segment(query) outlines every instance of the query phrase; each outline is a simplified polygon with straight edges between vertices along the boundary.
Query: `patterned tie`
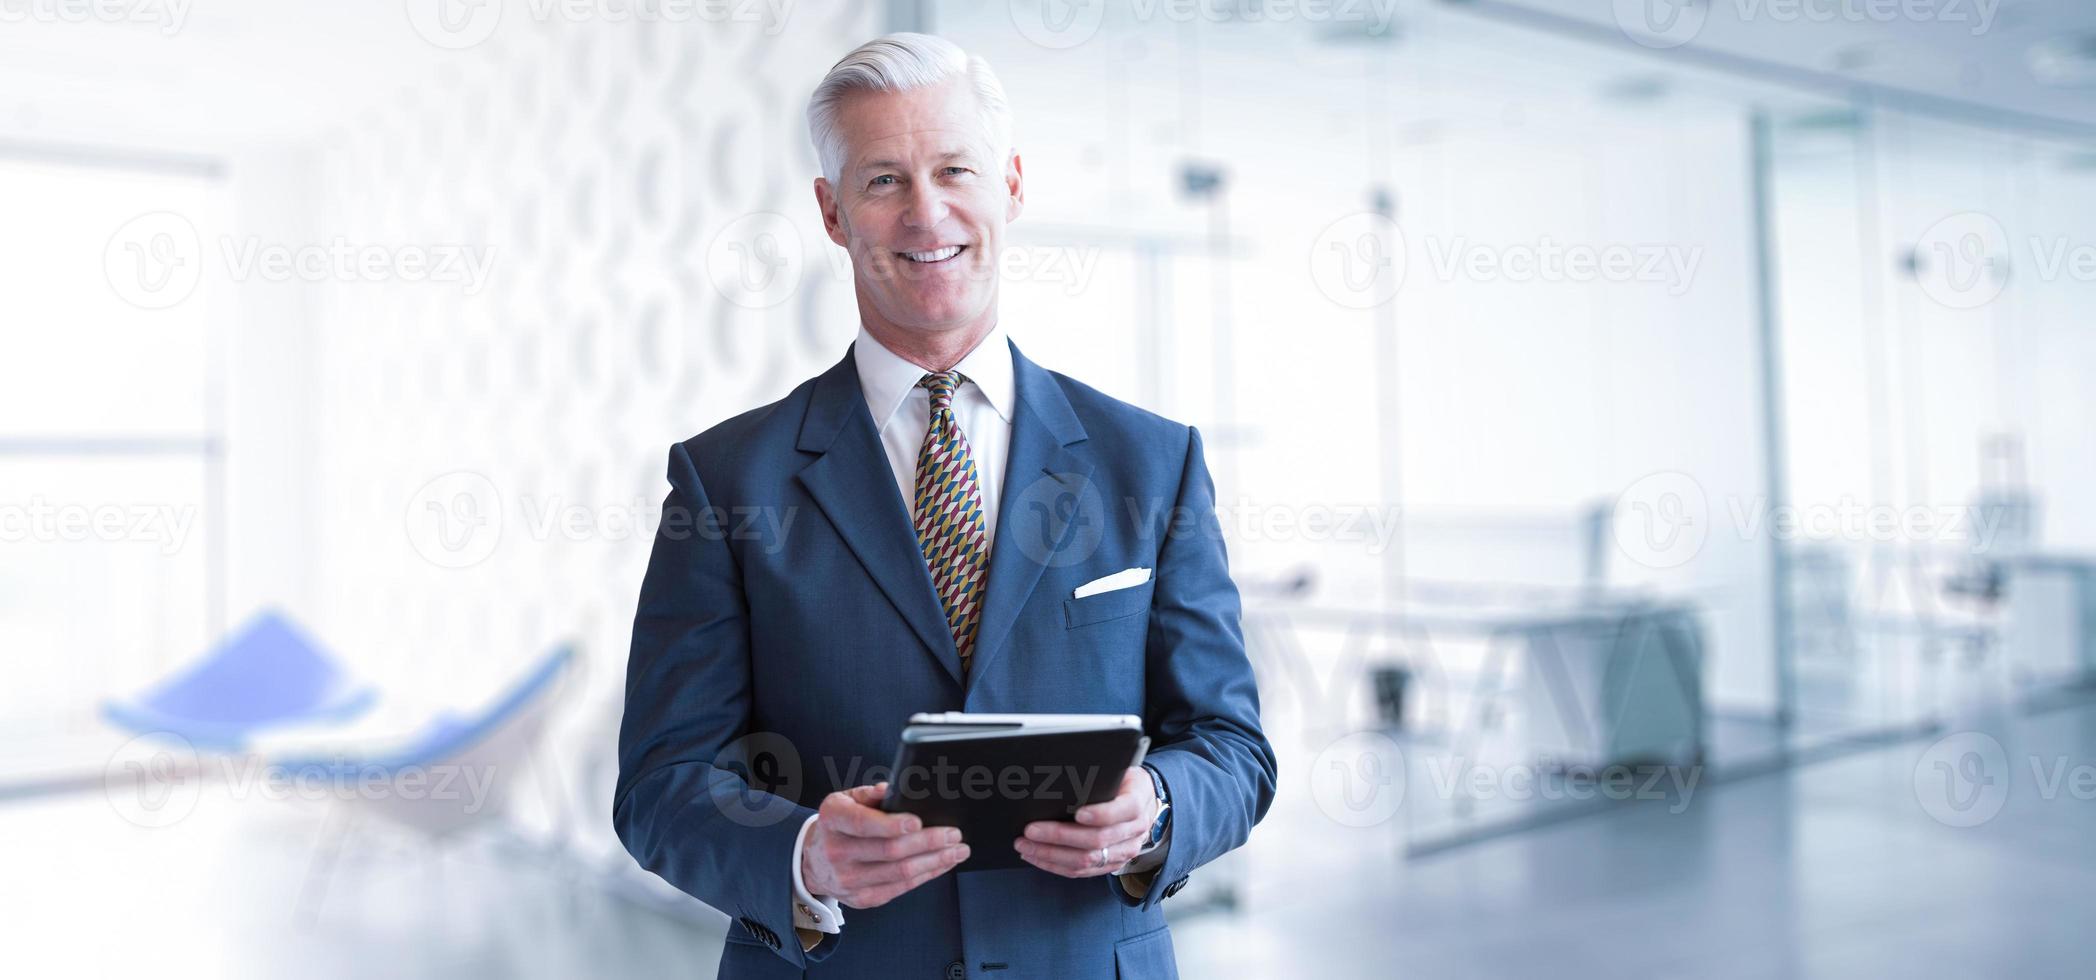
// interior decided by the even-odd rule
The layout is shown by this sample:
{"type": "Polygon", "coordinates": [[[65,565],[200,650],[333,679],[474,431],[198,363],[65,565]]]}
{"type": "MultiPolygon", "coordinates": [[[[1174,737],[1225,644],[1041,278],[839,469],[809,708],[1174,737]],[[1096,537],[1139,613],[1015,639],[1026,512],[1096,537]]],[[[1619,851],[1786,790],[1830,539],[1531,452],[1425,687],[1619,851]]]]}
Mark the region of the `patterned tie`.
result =
{"type": "Polygon", "coordinates": [[[968,445],[955,420],[951,402],[956,388],[967,379],[955,371],[925,374],[917,385],[930,391],[930,421],[917,464],[915,488],[915,531],[957,647],[964,679],[967,674],[978,624],[987,558],[985,523],[975,465],[968,445]]]}

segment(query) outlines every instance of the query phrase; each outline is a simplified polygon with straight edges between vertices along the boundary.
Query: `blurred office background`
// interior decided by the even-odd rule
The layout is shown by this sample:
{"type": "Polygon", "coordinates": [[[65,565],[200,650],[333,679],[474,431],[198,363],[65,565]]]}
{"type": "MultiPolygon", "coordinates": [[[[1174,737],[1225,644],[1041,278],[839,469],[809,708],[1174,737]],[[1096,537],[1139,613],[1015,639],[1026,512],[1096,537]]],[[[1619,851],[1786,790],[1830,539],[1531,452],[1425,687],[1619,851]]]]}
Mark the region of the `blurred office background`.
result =
{"type": "Polygon", "coordinates": [[[1249,846],[1199,873],[1169,908],[1185,975],[2080,975],[2096,873],[2096,711],[2085,686],[2096,666],[2096,412],[2096,8],[2072,1],[1751,4],[1720,0],[1219,0],[1197,3],[911,0],[725,4],[147,2],[0,5],[0,527],[0,845],[8,974],[690,976],[710,972],[729,923],[633,868],[607,822],[625,647],[669,446],[834,364],[857,328],[847,265],[820,230],[802,109],[815,80],[850,47],[887,29],[933,30],[990,59],[1011,96],[1029,185],[1002,303],[1013,339],[1035,360],[1204,431],[1283,794],[1249,846]],[[394,781],[406,768],[468,760],[498,779],[461,809],[394,781]]]}

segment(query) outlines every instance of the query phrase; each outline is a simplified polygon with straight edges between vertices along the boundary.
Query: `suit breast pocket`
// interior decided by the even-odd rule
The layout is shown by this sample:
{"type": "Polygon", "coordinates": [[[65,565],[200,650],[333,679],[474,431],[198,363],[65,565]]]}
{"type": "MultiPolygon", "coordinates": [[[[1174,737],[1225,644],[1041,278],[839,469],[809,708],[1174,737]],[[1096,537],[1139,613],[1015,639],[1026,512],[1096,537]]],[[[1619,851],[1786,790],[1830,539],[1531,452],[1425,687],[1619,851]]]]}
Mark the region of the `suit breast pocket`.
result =
{"type": "Polygon", "coordinates": [[[1153,580],[1138,585],[1079,598],[1064,600],[1066,628],[1073,629],[1133,616],[1148,611],[1156,584],[1153,580]]]}

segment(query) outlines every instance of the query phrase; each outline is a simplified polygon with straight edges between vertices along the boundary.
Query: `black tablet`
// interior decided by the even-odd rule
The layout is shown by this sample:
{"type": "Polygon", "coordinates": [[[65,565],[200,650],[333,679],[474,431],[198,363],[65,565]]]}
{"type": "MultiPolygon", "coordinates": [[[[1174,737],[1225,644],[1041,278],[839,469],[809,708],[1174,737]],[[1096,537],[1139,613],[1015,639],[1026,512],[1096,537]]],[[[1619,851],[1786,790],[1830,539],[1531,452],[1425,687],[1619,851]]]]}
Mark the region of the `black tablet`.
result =
{"type": "Polygon", "coordinates": [[[971,853],[958,872],[1029,866],[1011,845],[1036,820],[1068,821],[1080,807],[1113,799],[1127,769],[1140,763],[1149,746],[1138,716],[1102,714],[976,714],[950,712],[912,715],[902,734],[882,809],[918,814],[926,826],[958,826],[971,853]]]}

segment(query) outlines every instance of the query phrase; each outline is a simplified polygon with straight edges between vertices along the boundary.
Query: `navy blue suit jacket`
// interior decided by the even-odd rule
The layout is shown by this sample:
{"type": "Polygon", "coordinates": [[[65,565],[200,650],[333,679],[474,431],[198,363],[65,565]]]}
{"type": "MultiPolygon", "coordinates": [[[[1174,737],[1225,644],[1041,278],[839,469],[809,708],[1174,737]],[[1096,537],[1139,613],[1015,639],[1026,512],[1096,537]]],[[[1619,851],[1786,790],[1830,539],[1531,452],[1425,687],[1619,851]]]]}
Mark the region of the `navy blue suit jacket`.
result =
{"type": "MultiPolygon", "coordinates": [[[[1160,902],[1178,892],[1192,871],[1244,843],[1276,793],[1276,759],[1265,736],[1198,433],[1035,365],[1014,350],[1016,393],[1008,466],[976,646],[967,681],[849,355],[777,402],[728,420],[669,450],[669,493],[638,603],[628,669],[613,820],[622,842],[643,867],[732,918],[720,977],[945,977],[953,967],[993,980],[1174,977],[1176,970],[1160,902]],[[1069,879],[1032,868],[946,874],[880,907],[847,911],[844,929],[804,952],[792,926],[791,856],[800,827],[828,792],[884,778],[910,713],[942,711],[1139,713],[1173,804],[1172,843],[1151,887],[1138,899],[1116,877],[1069,879]],[[1077,585],[1138,565],[1155,569],[1149,584],[1076,599],[1077,585]]],[[[1009,841],[970,841],[971,847],[1010,847],[1009,841]]]]}

